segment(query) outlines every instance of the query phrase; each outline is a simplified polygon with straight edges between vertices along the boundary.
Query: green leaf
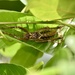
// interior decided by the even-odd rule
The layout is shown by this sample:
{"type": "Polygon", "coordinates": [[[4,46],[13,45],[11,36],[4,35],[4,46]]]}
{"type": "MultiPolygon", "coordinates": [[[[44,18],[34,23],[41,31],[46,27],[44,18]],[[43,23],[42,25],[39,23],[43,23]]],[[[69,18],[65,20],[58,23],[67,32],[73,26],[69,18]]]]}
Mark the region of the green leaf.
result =
{"type": "Polygon", "coordinates": [[[3,75],[26,75],[26,69],[20,66],[12,64],[8,64],[4,63],[2,64],[0,64],[0,74],[3,75]]]}
{"type": "MultiPolygon", "coordinates": [[[[32,47],[24,45],[25,46],[22,46],[14,57],[12,58],[11,63],[15,63],[21,65],[25,67],[29,67],[34,65],[38,59],[42,57],[43,55],[44,54],[40,51],[39,51],[36,49],[32,47]]],[[[41,59],[41,61],[42,61],[42,60],[41,59]]]]}
{"type": "Polygon", "coordinates": [[[29,70],[33,71],[33,70],[37,71],[43,69],[44,62],[42,60],[41,62],[29,68],[29,70]]]}
{"type": "Polygon", "coordinates": [[[28,2],[27,9],[29,9],[33,14],[34,15],[39,18],[43,20],[52,20],[60,18],[60,17],[57,12],[57,9],[59,0],[39,0],[41,1],[37,0],[31,0],[33,1],[27,0],[28,1],[27,4],[28,2]]]}
{"type": "Polygon", "coordinates": [[[70,18],[75,17],[75,12],[74,14],[75,10],[74,7],[75,9],[75,3],[74,5],[75,1],[75,0],[71,1],[73,0],[39,0],[41,1],[35,0],[31,0],[33,1],[27,0],[28,1],[27,4],[28,2],[27,9],[29,9],[33,14],[33,15],[43,20],[52,20],[59,19],[63,18],[61,19],[66,18],[70,18]]]}
{"type": "Polygon", "coordinates": [[[75,17],[75,3],[74,5],[75,1],[75,0],[59,0],[58,9],[58,14],[63,18],[70,18],[75,17]]]}
{"type": "Polygon", "coordinates": [[[40,71],[34,71],[34,70],[30,72],[29,71],[27,75],[34,75],[32,74],[37,75],[56,75],[60,74],[60,72],[59,68],[55,67],[51,67],[53,68],[47,68],[40,71]]]}
{"type": "Polygon", "coordinates": [[[13,11],[4,10],[0,10],[0,22],[17,22],[19,20],[17,19],[26,15],[24,14],[19,12],[13,11]]]}
{"type": "Polygon", "coordinates": [[[4,36],[6,37],[0,39],[0,52],[3,56],[12,57],[14,56],[21,46],[21,43],[17,40],[8,36],[4,36]]]}
{"type": "Polygon", "coordinates": [[[0,49],[6,46],[6,45],[0,38],[0,49]]]}
{"type": "Polygon", "coordinates": [[[54,67],[50,68],[47,68],[39,72],[37,72],[37,75],[56,75],[60,74],[60,70],[58,68],[54,67]]]}
{"type": "Polygon", "coordinates": [[[72,53],[68,50],[70,49],[64,48],[59,48],[59,50],[57,49],[58,50],[54,55],[48,62],[45,66],[45,67],[49,67],[54,66],[61,60],[71,60],[72,58],[72,53]]]}
{"type": "Polygon", "coordinates": [[[4,43],[6,45],[3,46],[2,44],[2,48],[0,45],[1,48],[0,51],[0,55],[1,54],[4,56],[8,57],[12,57],[16,54],[19,49],[21,45],[21,44],[17,42],[13,43],[13,44],[9,42],[8,44],[4,43]],[[9,44],[11,45],[8,45],[9,44]]]}

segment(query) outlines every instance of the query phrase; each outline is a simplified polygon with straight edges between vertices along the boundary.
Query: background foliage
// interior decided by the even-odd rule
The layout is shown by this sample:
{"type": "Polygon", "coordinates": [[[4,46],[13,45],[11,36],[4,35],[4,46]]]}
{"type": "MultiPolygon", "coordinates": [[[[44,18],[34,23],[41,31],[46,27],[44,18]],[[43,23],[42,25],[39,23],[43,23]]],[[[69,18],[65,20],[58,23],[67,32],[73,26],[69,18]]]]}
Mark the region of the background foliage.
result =
{"type": "Polygon", "coordinates": [[[75,24],[74,26],[75,21],[74,16],[75,18],[75,8],[74,10],[75,5],[75,3],[74,5],[75,0],[31,0],[26,0],[23,2],[27,2],[22,4],[22,3],[20,2],[24,0],[19,1],[17,0],[14,1],[10,0],[3,0],[5,1],[0,1],[0,53],[1,55],[0,59],[4,59],[5,60],[0,62],[2,62],[6,62],[2,64],[2,63],[0,65],[0,74],[3,75],[24,75],[45,75],[59,75],[57,74],[64,75],[75,75],[74,68],[75,70],[75,59],[74,55],[75,51],[75,45],[74,47],[75,41],[75,24]],[[24,32],[16,27],[16,26],[20,26],[27,29],[29,32],[33,32],[36,31],[41,28],[49,26],[48,27],[54,28],[61,25],[63,25],[62,30],[61,28],[60,33],[63,37],[63,40],[57,40],[53,42],[37,42],[33,40],[26,40],[28,41],[23,40],[19,40],[19,38],[22,38],[26,32],[24,32]],[[16,28],[11,28],[9,27],[13,26],[16,28]],[[9,61],[9,65],[8,63],[9,61]]]}

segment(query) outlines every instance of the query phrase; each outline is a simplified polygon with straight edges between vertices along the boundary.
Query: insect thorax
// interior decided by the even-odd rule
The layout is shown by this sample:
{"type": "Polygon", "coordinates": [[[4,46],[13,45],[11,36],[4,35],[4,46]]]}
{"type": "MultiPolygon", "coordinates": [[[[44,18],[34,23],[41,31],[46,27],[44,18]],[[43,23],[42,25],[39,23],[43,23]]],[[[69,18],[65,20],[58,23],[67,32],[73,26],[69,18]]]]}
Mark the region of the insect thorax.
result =
{"type": "Polygon", "coordinates": [[[31,33],[27,33],[24,35],[24,39],[27,40],[35,40],[39,37],[38,32],[29,32],[31,33]]]}

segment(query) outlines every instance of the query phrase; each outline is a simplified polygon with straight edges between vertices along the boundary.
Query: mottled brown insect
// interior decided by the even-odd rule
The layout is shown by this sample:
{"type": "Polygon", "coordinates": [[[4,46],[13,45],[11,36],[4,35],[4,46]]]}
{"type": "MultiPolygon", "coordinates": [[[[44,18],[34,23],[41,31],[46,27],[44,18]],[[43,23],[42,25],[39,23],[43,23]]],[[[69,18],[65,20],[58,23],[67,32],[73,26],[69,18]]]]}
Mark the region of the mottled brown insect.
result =
{"type": "Polygon", "coordinates": [[[62,37],[58,37],[54,38],[55,35],[58,34],[57,31],[57,29],[62,28],[60,27],[53,28],[45,27],[43,28],[42,28],[34,32],[28,32],[25,34],[24,35],[23,39],[28,40],[35,40],[37,42],[44,42],[53,41],[59,39],[63,38],[62,37]]]}
{"type": "Polygon", "coordinates": [[[61,37],[54,37],[57,33],[58,35],[57,30],[62,27],[51,28],[49,27],[45,27],[33,32],[29,32],[29,31],[22,27],[16,26],[18,27],[9,27],[12,28],[18,28],[25,32],[27,32],[22,36],[24,37],[20,39],[23,40],[33,40],[37,42],[44,42],[53,41],[59,39],[63,38],[61,37]]]}

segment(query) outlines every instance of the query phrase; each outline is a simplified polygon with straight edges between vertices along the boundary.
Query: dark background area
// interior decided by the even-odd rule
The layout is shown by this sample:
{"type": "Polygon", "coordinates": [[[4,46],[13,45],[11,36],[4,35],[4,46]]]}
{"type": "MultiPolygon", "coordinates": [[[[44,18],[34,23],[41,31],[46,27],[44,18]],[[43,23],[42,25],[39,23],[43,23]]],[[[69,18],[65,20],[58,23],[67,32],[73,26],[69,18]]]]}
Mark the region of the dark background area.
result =
{"type": "Polygon", "coordinates": [[[0,1],[0,9],[9,10],[21,11],[25,5],[23,5],[19,0],[17,1],[0,1]]]}

